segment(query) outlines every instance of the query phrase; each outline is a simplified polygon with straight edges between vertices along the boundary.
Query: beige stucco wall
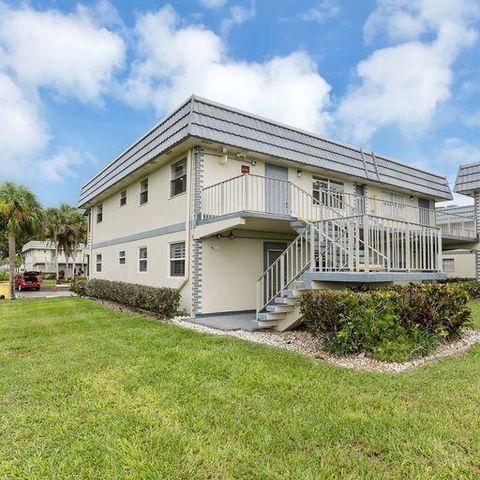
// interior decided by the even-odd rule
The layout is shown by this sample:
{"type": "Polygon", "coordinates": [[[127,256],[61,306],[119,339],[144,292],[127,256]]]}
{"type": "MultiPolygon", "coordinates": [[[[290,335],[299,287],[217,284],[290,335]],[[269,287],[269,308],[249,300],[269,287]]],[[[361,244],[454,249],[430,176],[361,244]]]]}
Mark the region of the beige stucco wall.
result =
{"type": "Polygon", "coordinates": [[[210,313],[249,310],[254,310],[256,306],[256,282],[264,270],[264,242],[270,242],[289,243],[293,237],[257,232],[233,231],[237,237],[260,237],[258,238],[236,238],[232,240],[225,238],[209,238],[202,241],[202,306],[201,313],[210,313]]]}
{"type": "MultiPolygon", "coordinates": [[[[171,165],[185,157],[180,157],[168,164],[160,167],[148,175],[148,203],[140,206],[140,181],[135,182],[126,187],[127,193],[127,204],[120,207],[120,191],[111,196],[103,201],[103,221],[97,224],[96,217],[97,212],[96,205],[92,210],[92,230],[94,243],[105,241],[120,237],[179,223],[185,221],[187,217],[187,192],[181,194],[172,198],[170,196],[171,165]]],[[[187,155],[187,186],[190,180],[188,173],[190,169],[190,155],[187,155]]]]}
{"type": "Polygon", "coordinates": [[[476,255],[473,253],[454,253],[444,252],[442,256],[443,260],[448,259],[454,259],[454,272],[445,272],[448,278],[453,278],[457,277],[460,278],[476,278],[476,255]]]}
{"type": "MultiPolygon", "coordinates": [[[[114,280],[158,287],[180,288],[183,284],[186,277],[170,277],[169,272],[169,244],[175,242],[186,241],[186,231],[169,234],[125,243],[111,246],[93,249],[91,262],[90,277],[110,280],[114,280]],[[147,272],[139,272],[138,248],[147,247],[148,257],[148,263],[147,272]],[[96,272],[96,254],[102,254],[102,272],[96,272]],[[126,251],[126,261],[125,265],[119,265],[119,251],[126,251]]],[[[190,287],[188,283],[182,290],[182,307],[190,312],[190,287]]],[[[189,268],[189,260],[187,253],[186,272],[189,268]]]]}

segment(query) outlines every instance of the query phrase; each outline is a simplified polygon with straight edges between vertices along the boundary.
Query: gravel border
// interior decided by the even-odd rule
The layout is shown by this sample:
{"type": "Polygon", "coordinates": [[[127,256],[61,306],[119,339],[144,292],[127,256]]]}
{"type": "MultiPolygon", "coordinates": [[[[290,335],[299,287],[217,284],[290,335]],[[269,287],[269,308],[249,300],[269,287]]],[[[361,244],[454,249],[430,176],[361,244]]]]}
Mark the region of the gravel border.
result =
{"type": "Polygon", "coordinates": [[[190,322],[192,318],[179,316],[172,319],[166,319],[152,313],[103,300],[94,300],[105,306],[124,312],[139,313],[146,316],[157,319],[165,323],[207,334],[223,336],[229,336],[261,344],[284,349],[322,360],[339,367],[365,372],[394,373],[399,373],[411,370],[436,360],[464,353],[473,345],[480,342],[480,331],[472,330],[466,330],[458,340],[442,345],[429,355],[403,363],[381,362],[361,354],[342,357],[336,357],[321,349],[316,339],[309,333],[303,330],[297,330],[278,332],[269,330],[248,332],[243,330],[232,330],[226,331],[190,322]]]}

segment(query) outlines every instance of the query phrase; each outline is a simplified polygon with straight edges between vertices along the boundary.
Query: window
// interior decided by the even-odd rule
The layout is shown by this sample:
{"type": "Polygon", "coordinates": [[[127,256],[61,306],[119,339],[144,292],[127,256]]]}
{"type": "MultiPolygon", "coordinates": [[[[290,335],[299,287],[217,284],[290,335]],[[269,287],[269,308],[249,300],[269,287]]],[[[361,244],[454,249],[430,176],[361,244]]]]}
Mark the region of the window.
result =
{"type": "Polygon", "coordinates": [[[443,259],[443,272],[447,273],[451,273],[455,272],[455,263],[454,259],[443,259]]]}
{"type": "Polygon", "coordinates": [[[96,272],[101,272],[102,270],[102,254],[97,254],[96,257],[96,272]]]}
{"type": "Polygon", "coordinates": [[[186,160],[184,159],[172,165],[171,170],[171,197],[178,195],[186,191],[186,177],[187,179],[186,170],[186,160]]]}
{"type": "Polygon", "coordinates": [[[147,272],[147,266],[148,258],[147,247],[142,247],[140,248],[139,249],[139,272],[147,272]]]}
{"type": "Polygon", "coordinates": [[[120,206],[123,206],[127,204],[127,190],[123,190],[120,194],[120,206]]]}
{"type": "Polygon", "coordinates": [[[399,193],[384,191],[382,194],[384,202],[379,206],[380,210],[376,215],[384,216],[388,218],[403,219],[405,215],[405,196],[399,193]]]}
{"type": "Polygon", "coordinates": [[[97,223],[99,223],[103,221],[103,204],[99,204],[101,205],[98,205],[96,211],[97,219],[97,223]]]}
{"type": "Polygon", "coordinates": [[[125,265],[126,263],[126,252],[124,251],[119,251],[119,255],[118,257],[119,261],[119,265],[125,265]]]}
{"type": "Polygon", "coordinates": [[[148,202],[148,177],[140,182],[140,205],[142,205],[148,202]]]}
{"type": "Polygon", "coordinates": [[[170,244],[170,276],[175,277],[181,277],[185,276],[185,242],[179,242],[170,244]]]}
{"type": "Polygon", "coordinates": [[[326,178],[313,176],[313,191],[314,203],[324,205],[329,207],[342,209],[344,204],[344,186],[343,182],[336,181],[326,178]]]}

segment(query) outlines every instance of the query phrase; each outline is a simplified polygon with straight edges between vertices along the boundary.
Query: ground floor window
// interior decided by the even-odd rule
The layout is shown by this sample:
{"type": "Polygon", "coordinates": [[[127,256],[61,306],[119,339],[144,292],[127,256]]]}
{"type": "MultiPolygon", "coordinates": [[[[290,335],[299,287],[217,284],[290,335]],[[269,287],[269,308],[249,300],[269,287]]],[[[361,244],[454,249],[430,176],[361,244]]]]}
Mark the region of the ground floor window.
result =
{"type": "Polygon", "coordinates": [[[170,244],[170,276],[175,277],[181,277],[185,276],[185,255],[186,251],[185,246],[185,242],[179,242],[170,244]]]}
{"type": "Polygon", "coordinates": [[[138,250],[138,271],[141,272],[146,272],[148,267],[148,252],[147,247],[140,247],[138,250]]]}
{"type": "Polygon", "coordinates": [[[96,257],[96,272],[101,272],[102,270],[102,254],[97,254],[96,257]]]}
{"type": "Polygon", "coordinates": [[[443,271],[446,273],[453,273],[455,270],[455,263],[454,259],[443,259],[443,271]]]}

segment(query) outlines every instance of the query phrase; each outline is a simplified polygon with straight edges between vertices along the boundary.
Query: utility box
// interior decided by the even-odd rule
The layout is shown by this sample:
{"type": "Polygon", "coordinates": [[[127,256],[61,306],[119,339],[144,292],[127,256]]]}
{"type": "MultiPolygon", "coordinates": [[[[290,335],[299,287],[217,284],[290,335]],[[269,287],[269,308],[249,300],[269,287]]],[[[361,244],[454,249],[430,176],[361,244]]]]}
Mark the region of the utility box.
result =
{"type": "Polygon", "coordinates": [[[0,300],[5,299],[9,300],[10,298],[10,285],[7,281],[7,283],[0,283],[0,300]]]}

